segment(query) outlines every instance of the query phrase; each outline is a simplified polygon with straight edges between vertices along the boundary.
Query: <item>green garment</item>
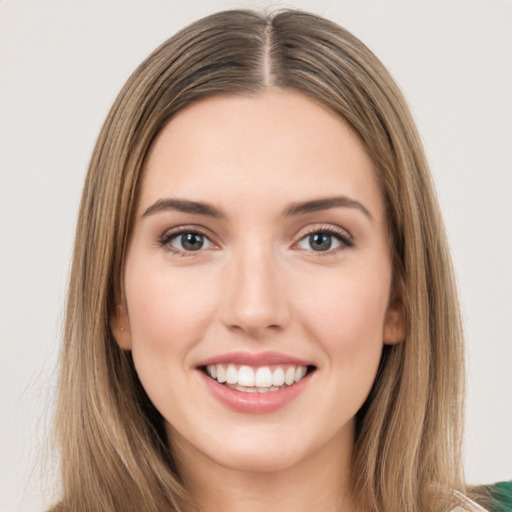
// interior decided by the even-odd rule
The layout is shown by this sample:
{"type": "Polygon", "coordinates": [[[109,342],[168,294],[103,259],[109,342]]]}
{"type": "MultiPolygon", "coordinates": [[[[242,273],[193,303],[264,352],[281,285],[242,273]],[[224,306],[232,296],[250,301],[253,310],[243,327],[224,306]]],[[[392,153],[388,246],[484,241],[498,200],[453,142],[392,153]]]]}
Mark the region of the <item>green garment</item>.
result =
{"type": "Polygon", "coordinates": [[[490,508],[490,512],[512,512],[512,481],[498,483],[492,487],[492,500],[490,508]]]}

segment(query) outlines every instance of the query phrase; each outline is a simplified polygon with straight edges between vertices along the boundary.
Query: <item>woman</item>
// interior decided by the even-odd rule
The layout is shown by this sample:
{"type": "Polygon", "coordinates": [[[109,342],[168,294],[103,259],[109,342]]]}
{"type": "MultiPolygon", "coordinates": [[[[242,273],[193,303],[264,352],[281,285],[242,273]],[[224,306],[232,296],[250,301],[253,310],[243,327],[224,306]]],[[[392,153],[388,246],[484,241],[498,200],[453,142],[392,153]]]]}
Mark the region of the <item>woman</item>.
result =
{"type": "Polygon", "coordinates": [[[77,230],[60,379],[57,427],[62,451],[63,498],[58,510],[258,510],[264,508],[376,511],[479,509],[466,499],[460,455],[463,381],[463,347],[456,293],[440,215],[421,144],[405,102],[385,68],[361,42],[335,24],[309,14],[287,11],[269,17],[235,10],[208,17],[186,28],[161,46],[137,69],[118,96],[96,144],[84,190],[77,230]]]}

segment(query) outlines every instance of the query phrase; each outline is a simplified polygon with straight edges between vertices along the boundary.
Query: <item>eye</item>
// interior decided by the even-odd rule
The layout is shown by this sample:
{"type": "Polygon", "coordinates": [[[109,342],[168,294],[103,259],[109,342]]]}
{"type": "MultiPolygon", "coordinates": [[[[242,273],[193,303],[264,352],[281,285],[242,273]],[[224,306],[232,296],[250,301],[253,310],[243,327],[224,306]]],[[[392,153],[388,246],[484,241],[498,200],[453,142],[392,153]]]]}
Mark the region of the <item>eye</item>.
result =
{"type": "Polygon", "coordinates": [[[354,244],[347,235],[340,231],[332,229],[324,229],[311,232],[299,240],[297,246],[299,249],[308,250],[316,252],[334,252],[338,249],[346,247],[352,247],[354,244]]]}
{"type": "Polygon", "coordinates": [[[200,232],[192,230],[183,230],[178,232],[174,231],[163,235],[160,241],[160,245],[164,246],[170,250],[170,251],[184,255],[187,253],[196,252],[206,249],[210,249],[216,246],[211,242],[207,236],[200,232]]]}

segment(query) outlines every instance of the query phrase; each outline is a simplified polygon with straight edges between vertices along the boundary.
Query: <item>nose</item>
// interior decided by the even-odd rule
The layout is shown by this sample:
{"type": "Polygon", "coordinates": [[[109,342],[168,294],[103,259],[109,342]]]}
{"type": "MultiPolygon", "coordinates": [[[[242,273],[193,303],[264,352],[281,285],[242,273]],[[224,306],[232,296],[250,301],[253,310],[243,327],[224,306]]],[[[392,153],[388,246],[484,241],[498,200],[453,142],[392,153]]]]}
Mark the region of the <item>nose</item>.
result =
{"type": "Polygon", "coordinates": [[[262,338],[267,333],[284,329],[288,324],[290,316],[285,284],[283,275],[276,258],[268,251],[246,248],[232,258],[226,271],[226,278],[224,284],[224,305],[222,313],[222,322],[231,330],[237,330],[245,333],[255,338],[262,338]]]}

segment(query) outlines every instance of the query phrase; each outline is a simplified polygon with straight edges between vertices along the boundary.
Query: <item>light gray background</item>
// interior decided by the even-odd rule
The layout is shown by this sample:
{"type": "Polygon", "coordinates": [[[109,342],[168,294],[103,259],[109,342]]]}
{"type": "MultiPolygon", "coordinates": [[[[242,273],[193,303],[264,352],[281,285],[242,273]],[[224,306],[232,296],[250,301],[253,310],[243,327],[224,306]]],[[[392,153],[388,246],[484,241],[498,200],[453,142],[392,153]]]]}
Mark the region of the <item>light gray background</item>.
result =
{"type": "Polygon", "coordinates": [[[156,46],[187,23],[213,11],[235,7],[293,6],[319,13],[343,25],[365,41],[392,71],[408,98],[426,146],[448,228],[460,289],[468,341],[469,375],[466,456],[468,481],[478,483],[512,478],[512,332],[510,320],[512,308],[512,2],[505,0],[380,0],[263,2],[122,0],[0,0],[0,428],[0,511],[42,511],[57,488],[52,475],[52,458],[45,449],[54,400],[55,371],[72,240],[81,187],[94,140],[112,101],[133,68],[156,46]]]}

